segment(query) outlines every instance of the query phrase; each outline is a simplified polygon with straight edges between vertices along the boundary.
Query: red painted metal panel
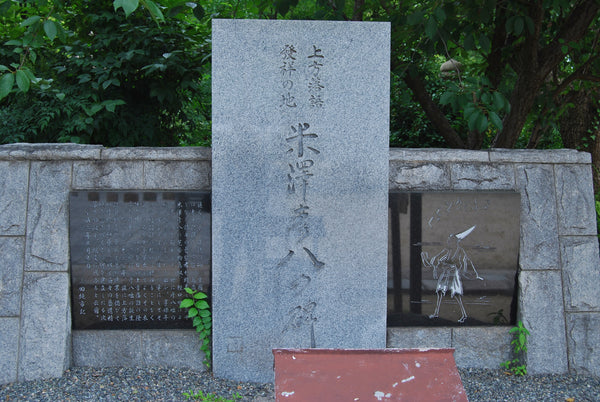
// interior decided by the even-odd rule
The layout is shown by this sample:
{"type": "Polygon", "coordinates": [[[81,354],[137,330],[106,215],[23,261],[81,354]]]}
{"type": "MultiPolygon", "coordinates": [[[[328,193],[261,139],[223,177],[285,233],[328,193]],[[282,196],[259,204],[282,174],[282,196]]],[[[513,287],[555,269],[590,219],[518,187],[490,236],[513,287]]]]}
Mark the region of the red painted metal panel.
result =
{"type": "Polygon", "coordinates": [[[275,365],[275,389],[277,401],[304,401],[309,402],[334,401],[468,401],[453,355],[454,349],[380,349],[376,350],[306,349],[274,349],[275,365]]]}

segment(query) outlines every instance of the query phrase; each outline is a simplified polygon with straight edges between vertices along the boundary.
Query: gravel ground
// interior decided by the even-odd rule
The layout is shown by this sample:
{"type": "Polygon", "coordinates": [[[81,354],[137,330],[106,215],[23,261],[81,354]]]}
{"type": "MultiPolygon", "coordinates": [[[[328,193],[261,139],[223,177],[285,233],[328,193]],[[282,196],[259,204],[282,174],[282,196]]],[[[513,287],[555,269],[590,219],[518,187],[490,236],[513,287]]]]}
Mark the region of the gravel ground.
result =
{"type": "MultiPolygon", "coordinates": [[[[187,401],[184,392],[203,390],[204,394],[211,393],[224,398],[232,399],[235,393],[242,397],[236,401],[268,402],[274,399],[273,384],[244,383],[213,378],[209,373],[189,370],[162,368],[107,368],[103,369],[81,368],[74,368],[67,371],[62,378],[40,381],[33,381],[0,386],[0,401],[187,401]]],[[[600,377],[564,375],[553,375],[516,377],[507,375],[502,370],[489,370],[459,369],[464,386],[470,401],[561,401],[565,402],[600,401],[600,377]]]]}

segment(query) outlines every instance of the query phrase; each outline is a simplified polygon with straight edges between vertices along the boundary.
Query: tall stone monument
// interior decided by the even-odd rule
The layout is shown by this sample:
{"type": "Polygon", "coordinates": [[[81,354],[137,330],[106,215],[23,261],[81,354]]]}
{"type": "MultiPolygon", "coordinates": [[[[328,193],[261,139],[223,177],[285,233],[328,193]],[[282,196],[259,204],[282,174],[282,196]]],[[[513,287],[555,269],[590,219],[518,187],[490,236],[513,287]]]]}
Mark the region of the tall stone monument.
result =
{"type": "Polygon", "coordinates": [[[213,369],[217,376],[250,381],[274,381],[272,348],[384,348],[386,344],[386,295],[387,263],[390,24],[383,23],[306,21],[214,20],[213,25],[212,79],[213,83],[213,205],[213,369]]]}

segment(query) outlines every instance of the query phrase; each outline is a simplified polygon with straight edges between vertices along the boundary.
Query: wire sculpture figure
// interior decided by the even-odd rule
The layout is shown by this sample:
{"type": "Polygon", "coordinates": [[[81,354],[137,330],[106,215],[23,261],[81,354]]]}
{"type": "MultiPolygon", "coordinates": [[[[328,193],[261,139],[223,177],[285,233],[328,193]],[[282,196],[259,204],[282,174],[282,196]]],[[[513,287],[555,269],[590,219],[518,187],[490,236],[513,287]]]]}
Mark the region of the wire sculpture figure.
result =
{"type": "Polygon", "coordinates": [[[427,252],[422,252],[421,255],[422,262],[425,267],[433,269],[433,278],[437,279],[436,294],[437,298],[435,312],[428,318],[435,318],[439,317],[440,306],[443,298],[449,290],[452,298],[456,300],[461,310],[462,314],[458,322],[463,324],[467,318],[467,314],[462,301],[463,291],[462,278],[473,279],[473,275],[468,271],[473,270],[476,279],[483,280],[479,275],[472,261],[468,256],[465,250],[461,247],[460,242],[470,234],[476,228],[476,224],[470,228],[462,232],[455,234],[450,234],[447,239],[447,247],[434,256],[430,259],[427,252]]]}

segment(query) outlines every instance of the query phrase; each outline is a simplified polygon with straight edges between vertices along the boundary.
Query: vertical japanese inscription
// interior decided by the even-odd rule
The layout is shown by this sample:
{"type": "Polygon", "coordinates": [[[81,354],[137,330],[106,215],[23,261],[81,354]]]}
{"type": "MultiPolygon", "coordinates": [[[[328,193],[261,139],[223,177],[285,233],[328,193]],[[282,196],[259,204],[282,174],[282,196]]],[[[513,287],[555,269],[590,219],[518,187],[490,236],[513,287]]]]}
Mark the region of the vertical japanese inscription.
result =
{"type": "Polygon", "coordinates": [[[319,258],[317,251],[313,247],[316,239],[312,238],[316,223],[311,217],[311,183],[315,180],[319,180],[319,159],[321,152],[319,142],[320,135],[315,128],[319,122],[308,121],[297,113],[286,113],[288,108],[297,108],[302,100],[308,107],[323,107],[324,103],[323,91],[325,87],[320,74],[325,64],[325,57],[321,48],[314,44],[308,49],[299,49],[295,44],[284,44],[279,52],[281,79],[281,108],[289,128],[282,133],[282,152],[287,164],[287,199],[289,210],[287,233],[289,240],[289,250],[282,250],[282,257],[275,269],[292,271],[284,276],[288,283],[281,284],[288,290],[287,306],[282,331],[284,337],[289,333],[305,328],[309,330],[311,347],[316,347],[314,324],[318,321],[318,305],[311,295],[310,288],[311,283],[318,285],[318,274],[327,264],[319,258]],[[306,83],[306,90],[301,92],[309,94],[307,99],[300,99],[294,91],[300,79],[306,83]],[[301,65],[299,74],[296,65],[301,65]]]}
{"type": "Polygon", "coordinates": [[[102,192],[71,192],[70,207],[70,220],[73,320],[75,329],[179,328],[188,326],[178,304],[185,295],[183,288],[187,286],[207,289],[210,284],[210,203],[209,193],[102,192]]]}

